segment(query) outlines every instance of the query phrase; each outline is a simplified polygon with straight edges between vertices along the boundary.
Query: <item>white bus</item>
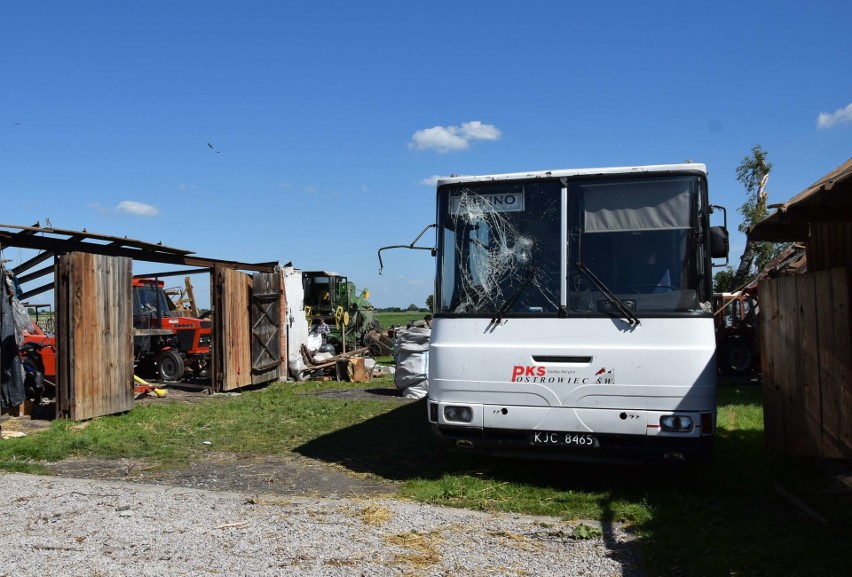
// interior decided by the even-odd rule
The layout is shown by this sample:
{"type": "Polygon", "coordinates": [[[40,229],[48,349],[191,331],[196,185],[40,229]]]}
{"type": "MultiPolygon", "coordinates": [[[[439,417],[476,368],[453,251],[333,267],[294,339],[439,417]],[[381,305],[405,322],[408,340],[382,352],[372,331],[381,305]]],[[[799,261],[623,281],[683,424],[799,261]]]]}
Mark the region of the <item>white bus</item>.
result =
{"type": "Polygon", "coordinates": [[[727,228],[710,226],[706,166],[696,163],[670,165],[570,170],[446,178],[437,183],[437,270],[428,371],[428,418],[439,439],[453,447],[499,455],[610,462],[694,461],[709,458],[716,427],[716,373],[711,258],[727,258],[727,228]]]}

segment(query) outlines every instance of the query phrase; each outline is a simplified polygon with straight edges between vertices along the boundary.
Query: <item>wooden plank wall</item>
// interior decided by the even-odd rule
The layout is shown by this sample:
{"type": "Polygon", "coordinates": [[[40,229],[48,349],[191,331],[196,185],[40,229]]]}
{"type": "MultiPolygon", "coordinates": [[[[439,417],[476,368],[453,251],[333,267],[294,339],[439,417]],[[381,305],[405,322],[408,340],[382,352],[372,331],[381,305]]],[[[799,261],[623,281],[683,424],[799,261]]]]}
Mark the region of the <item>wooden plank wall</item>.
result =
{"type": "Polygon", "coordinates": [[[113,257],[83,253],[70,253],[59,257],[57,281],[57,325],[58,349],[62,352],[58,364],[60,384],[57,407],[58,416],[81,420],[128,411],[134,407],[133,375],[132,296],[131,290],[132,260],[125,257],[113,257]]]}
{"type": "Polygon", "coordinates": [[[220,359],[214,359],[214,366],[218,368],[218,374],[214,376],[214,387],[221,392],[237,389],[252,384],[251,335],[251,300],[252,278],[247,274],[234,270],[216,268],[216,307],[214,313],[214,355],[218,354],[220,359]]]}
{"type": "Polygon", "coordinates": [[[852,305],[852,285],[849,273],[852,269],[838,268],[817,275],[816,287],[820,313],[819,323],[820,339],[820,378],[822,394],[821,402],[823,419],[822,454],[827,457],[848,459],[852,458],[852,305]]]}
{"type": "Polygon", "coordinates": [[[810,223],[810,236],[806,244],[807,248],[807,256],[808,270],[812,272],[829,270],[835,268],[843,268],[852,269],[852,222],[838,222],[810,223]]]}
{"type": "Polygon", "coordinates": [[[847,268],[836,268],[831,270],[760,281],[760,331],[763,380],[765,437],[767,449],[785,454],[850,459],[852,455],[852,313],[850,306],[850,276],[847,268]]]}

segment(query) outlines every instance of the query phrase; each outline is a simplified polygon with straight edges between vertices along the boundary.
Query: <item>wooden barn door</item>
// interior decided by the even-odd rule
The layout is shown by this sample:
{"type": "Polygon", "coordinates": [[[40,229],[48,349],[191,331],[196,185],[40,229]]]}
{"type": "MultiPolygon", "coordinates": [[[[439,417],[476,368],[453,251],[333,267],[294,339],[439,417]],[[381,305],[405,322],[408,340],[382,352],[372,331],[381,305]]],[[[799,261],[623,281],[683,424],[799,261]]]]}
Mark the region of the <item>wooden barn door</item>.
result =
{"type": "Polygon", "coordinates": [[[216,391],[222,392],[240,388],[252,384],[251,375],[250,311],[251,276],[233,269],[216,268],[214,274],[213,301],[214,305],[213,316],[213,386],[216,391]]]}
{"type": "Polygon", "coordinates": [[[56,277],[58,370],[57,416],[81,420],[132,410],[134,404],[134,391],[132,313],[132,260],[125,257],[114,257],[84,253],[70,253],[59,257],[56,277]]]}
{"type": "Polygon", "coordinates": [[[271,273],[254,273],[253,278],[253,288],[251,298],[251,333],[252,383],[257,384],[276,380],[280,377],[281,355],[280,322],[281,275],[279,271],[271,273]]]}
{"type": "Polygon", "coordinates": [[[215,268],[214,275],[213,300],[214,305],[213,356],[213,385],[215,390],[222,392],[278,379],[280,375],[279,310],[279,292],[278,275],[271,273],[257,273],[253,276],[231,269],[215,268]]]}

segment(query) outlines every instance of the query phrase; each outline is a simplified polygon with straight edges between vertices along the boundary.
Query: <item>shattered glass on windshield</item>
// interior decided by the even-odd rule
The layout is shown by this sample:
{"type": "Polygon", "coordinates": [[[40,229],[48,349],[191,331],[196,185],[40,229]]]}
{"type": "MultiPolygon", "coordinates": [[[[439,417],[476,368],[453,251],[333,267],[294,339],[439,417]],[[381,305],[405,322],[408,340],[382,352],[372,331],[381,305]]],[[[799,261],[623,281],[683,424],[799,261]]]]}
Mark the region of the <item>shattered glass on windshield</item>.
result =
{"type": "Polygon", "coordinates": [[[516,184],[493,184],[453,187],[442,199],[440,235],[442,261],[439,266],[440,311],[444,312],[467,313],[554,313],[559,309],[560,293],[560,257],[561,188],[558,182],[516,184]]]}

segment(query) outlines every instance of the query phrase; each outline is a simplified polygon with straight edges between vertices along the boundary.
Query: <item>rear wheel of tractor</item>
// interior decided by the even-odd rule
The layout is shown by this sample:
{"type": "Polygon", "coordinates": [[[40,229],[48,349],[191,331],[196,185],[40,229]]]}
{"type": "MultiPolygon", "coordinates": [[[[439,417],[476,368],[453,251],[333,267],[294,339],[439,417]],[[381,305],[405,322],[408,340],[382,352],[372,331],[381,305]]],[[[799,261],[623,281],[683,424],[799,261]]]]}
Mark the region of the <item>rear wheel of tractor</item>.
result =
{"type": "Polygon", "coordinates": [[[181,379],[185,371],[185,365],[183,359],[179,353],[171,348],[163,351],[158,355],[157,360],[159,377],[165,381],[177,381],[181,379]]]}
{"type": "Polygon", "coordinates": [[[722,370],[726,373],[732,375],[743,375],[751,370],[753,362],[753,357],[752,352],[748,344],[745,340],[737,338],[729,338],[724,344],[721,361],[722,365],[722,370]]]}
{"type": "Polygon", "coordinates": [[[25,374],[25,381],[24,381],[27,398],[33,400],[37,403],[41,402],[41,398],[44,391],[44,376],[34,361],[28,358],[23,358],[22,363],[25,374]]]}

